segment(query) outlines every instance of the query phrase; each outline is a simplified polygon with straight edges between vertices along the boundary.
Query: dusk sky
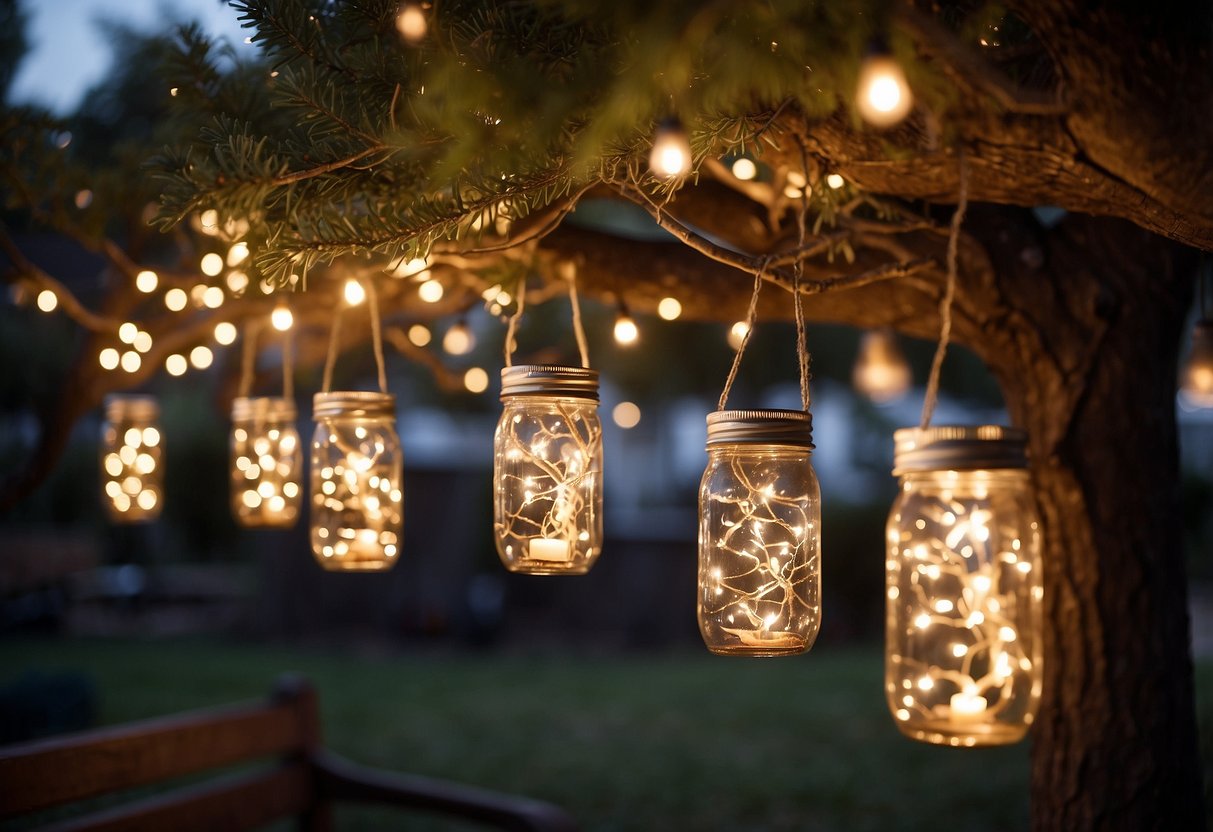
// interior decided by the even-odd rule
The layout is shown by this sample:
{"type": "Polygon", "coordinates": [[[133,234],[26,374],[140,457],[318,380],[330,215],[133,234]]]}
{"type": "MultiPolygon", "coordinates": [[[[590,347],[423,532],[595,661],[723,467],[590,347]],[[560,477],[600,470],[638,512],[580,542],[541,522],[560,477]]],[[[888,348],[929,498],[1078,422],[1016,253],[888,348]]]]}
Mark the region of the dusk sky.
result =
{"type": "Polygon", "coordinates": [[[240,29],[235,11],[219,0],[124,0],[120,3],[109,0],[23,0],[28,19],[27,30],[31,48],[22,62],[10,93],[12,102],[33,102],[47,106],[60,114],[72,111],[87,88],[104,76],[112,59],[111,50],[96,22],[105,19],[117,20],[147,31],[165,28],[173,22],[198,20],[212,33],[225,36],[239,44],[247,33],[240,29]]]}

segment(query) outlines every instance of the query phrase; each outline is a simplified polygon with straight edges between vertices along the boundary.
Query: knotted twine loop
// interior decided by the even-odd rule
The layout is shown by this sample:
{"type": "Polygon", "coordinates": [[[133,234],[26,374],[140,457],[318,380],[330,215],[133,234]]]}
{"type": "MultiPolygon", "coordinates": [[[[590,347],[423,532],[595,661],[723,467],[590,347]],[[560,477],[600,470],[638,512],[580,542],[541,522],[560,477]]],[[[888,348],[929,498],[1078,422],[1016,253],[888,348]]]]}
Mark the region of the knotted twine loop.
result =
{"type": "MultiPolygon", "coordinates": [[[[567,283],[572,315],[572,322],[582,367],[588,369],[590,365],[587,340],[582,321],[581,312],[576,286],[576,268],[570,261],[560,265],[561,276],[567,283]]],[[[517,327],[523,314],[525,303],[526,279],[525,274],[520,281],[517,297],[517,307],[508,320],[504,348],[504,363],[507,368],[512,366],[512,358],[517,346],[516,341],[517,327]]]]}
{"type": "Polygon", "coordinates": [[[928,428],[937,404],[941,369],[948,348],[952,323],[952,311],[958,267],[958,249],[960,232],[968,202],[969,169],[962,149],[958,154],[959,170],[959,193],[957,207],[952,216],[946,259],[947,278],[944,296],[941,302],[941,327],[940,338],[931,367],[919,426],[922,431],[928,428]]]}
{"type": "MultiPolygon", "coordinates": [[[[377,292],[373,279],[366,283],[366,290],[372,335],[372,342],[377,371],[379,391],[384,394],[388,392],[387,388],[385,364],[377,292]]],[[[322,392],[327,393],[331,391],[332,376],[337,356],[337,348],[344,307],[339,307],[334,317],[330,333],[330,338],[322,382],[322,392]]]]}

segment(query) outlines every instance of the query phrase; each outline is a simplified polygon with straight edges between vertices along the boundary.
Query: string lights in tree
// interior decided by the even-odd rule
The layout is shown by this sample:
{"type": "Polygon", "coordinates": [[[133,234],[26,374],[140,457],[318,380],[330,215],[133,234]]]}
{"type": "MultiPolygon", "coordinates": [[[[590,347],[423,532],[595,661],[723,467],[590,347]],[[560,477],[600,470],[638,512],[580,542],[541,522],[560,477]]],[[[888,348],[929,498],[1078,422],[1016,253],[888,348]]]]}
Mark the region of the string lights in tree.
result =
{"type": "Polygon", "coordinates": [[[414,0],[406,0],[398,9],[395,20],[397,30],[403,39],[412,46],[416,46],[423,42],[428,32],[428,22],[423,4],[414,0]]]}
{"type": "Polygon", "coordinates": [[[573,276],[570,272],[568,281],[582,366],[542,365],[512,365],[516,327],[525,306],[525,285],[519,286],[516,309],[507,326],[501,396],[503,407],[494,438],[494,526],[497,551],[508,571],[532,574],[585,574],[597,559],[602,547],[602,429],[598,411],[598,373],[590,369],[573,276]]]}
{"type": "Polygon", "coordinates": [[[913,96],[903,70],[884,42],[875,42],[860,64],[859,77],[855,98],[855,105],[858,112],[865,121],[878,128],[889,128],[901,122],[913,108],[913,96]]]}
{"type": "Polygon", "coordinates": [[[680,120],[675,115],[664,119],[659,123],[654,133],[649,159],[649,167],[654,176],[660,179],[673,179],[683,176],[689,172],[692,164],[692,152],[687,134],[680,120]]]}
{"type": "Polygon", "coordinates": [[[618,345],[628,347],[635,345],[639,339],[639,329],[636,322],[629,312],[627,307],[621,297],[618,302],[618,310],[613,329],[613,337],[618,345]]]}

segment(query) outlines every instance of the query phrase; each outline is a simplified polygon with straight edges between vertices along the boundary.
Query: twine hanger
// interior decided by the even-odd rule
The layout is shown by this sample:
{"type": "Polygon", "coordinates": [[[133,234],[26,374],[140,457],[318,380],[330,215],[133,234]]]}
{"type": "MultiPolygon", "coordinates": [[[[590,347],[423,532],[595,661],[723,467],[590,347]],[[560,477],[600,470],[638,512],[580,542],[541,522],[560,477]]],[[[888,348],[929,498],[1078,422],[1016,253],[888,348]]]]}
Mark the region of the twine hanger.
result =
{"type": "MultiPolygon", "coordinates": [[[[576,286],[576,268],[570,261],[560,264],[561,277],[566,280],[572,315],[572,322],[582,367],[588,369],[590,366],[587,341],[583,326],[579,301],[576,286]]],[[[513,314],[509,317],[504,345],[504,364],[507,368],[512,366],[512,359],[517,347],[516,340],[517,328],[524,311],[526,288],[526,274],[520,280],[517,292],[517,305],[513,314]]]]}
{"type": "MultiPolygon", "coordinates": [[[[239,397],[246,398],[250,395],[255,369],[257,350],[256,346],[259,335],[264,326],[264,322],[254,321],[249,323],[244,336],[242,347],[241,373],[238,391],[239,397]]],[[[283,373],[282,390],[282,398],[289,400],[293,400],[293,334],[290,329],[283,333],[282,350],[282,369],[283,373]]]]}
{"type": "MultiPolygon", "coordinates": [[[[372,341],[377,370],[379,391],[385,395],[388,391],[387,386],[377,292],[374,281],[368,279],[365,285],[372,335],[372,341]]],[[[333,369],[336,361],[340,327],[344,308],[339,307],[334,318],[330,334],[330,340],[324,370],[322,385],[322,393],[330,393],[333,369]]]]}
{"type": "Polygon", "coordinates": [[[956,285],[959,237],[968,202],[969,168],[962,149],[958,152],[959,174],[959,193],[957,206],[952,217],[946,259],[947,275],[945,293],[941,303],[941,329],[939,342],[932,363],[919,426],[921,431],[928,428],[937,404],[941,369],[949,343],[952,324],[952,307],[956,285]]]}

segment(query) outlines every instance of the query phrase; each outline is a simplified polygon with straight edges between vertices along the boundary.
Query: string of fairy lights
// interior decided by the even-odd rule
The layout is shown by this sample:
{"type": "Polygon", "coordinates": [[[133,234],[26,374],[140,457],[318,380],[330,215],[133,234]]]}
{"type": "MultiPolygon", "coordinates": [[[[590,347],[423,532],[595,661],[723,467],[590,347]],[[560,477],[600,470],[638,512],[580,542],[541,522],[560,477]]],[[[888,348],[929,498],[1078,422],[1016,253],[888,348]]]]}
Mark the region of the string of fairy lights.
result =
{"type": "MultiPolygon", "coordinates": [[[[1029,476],[1024,432],[1000,426],[930,426],[956,275],[956,243],[967,197],[962,154],[961,199],[952,224],[941,340],[919,426],[896,431],[894,472],[900,487],[886,527],[886,695],[895,724],[910,738],[954,746],[1006,744],[1023,738],[1035,715],[1041,692],[1042,535],[1029,476]]],[[[285,300],[245,327],[240,393],[231,412],[231,512],[246,527],[290,527],[308,513],[313,557],[328,571],[377,571],[391,568],[402,556],[404,478],[395,399],[387,389],[376,281],[350,277],[340,287],[321,392],[315,394],[308,483],[291,379],[295,314],[285,300]],[[343,313],[364,309],[369,316],[379,384],[375,391],[330,389],[343,313]],[[250,396],[261,332],[282,349],[283,388],[279,396],[250,396]]],[[[701,482],[697,614],[705,645],[714,653],[753,656],[796,655],[811,649],[822,618],[820,489],[811,463],[813,443],[799,260],[792,280],[802,398],[801,410],[726,410],[728,395],[755,327],[766,262],[757,272],[748,313],[726,331],[735,357],[717,409],[706,417],[708,462],[701,482]]],[[[563,270],[581,365],[513,364],[514,336],[527,300],[526,287],[488,286],[480,296],[495,317],[510,309],[493,457],[494,536],[501,561],[510,571],[526,574],[586,574],[602,552],[604,439],[598,411],[598,374],[590,365],[577,297],[575,270],[563,270]]],[[[101,460],[105,506],[113,522],[154,520],[163,508],[164,438],[154,397],[114,396],[106,401],[101,460]]],[[[149,298],[159,292],[168,312],[222,308],[229,299],[259,291],[270,304],[274,286],[250,286],[248,225],[208,209],[191,221],[198,233],[221,240],[226,250],[205,252],[198,264],[203,281],[166,280],[147,268],[133,275],[134,290],[149,298]]],[[[914,112],[914,99],[904,72],[886,46],[877,42],[863,58],[853,106],[874,129],[890,129],[914,112]]],[[[856,390],[879,404],[903,397],[913,381],[910,366],[891,331],[865,332],[851,378],[856,390]]],[[[648,165],[655,179],[685,178],[696,166],[692,144],[679,118],[673,113],[656,124],[648,165]]],[[[1213,337],[1202,274],[1201,311],[1182,388],[1192,401],[1213,407],[1213,337]]],[[[155,343],[152,335],[132,321],[121,321],[96,356],[103,371],[138,373],[155,343]]],[[[451,290],[420,257],[388,268],[389,278],[409,280],[422,304],[439,304],[451,290]]],[[[789,170],[781,180],[782,196],[798,202],[801,249],[809,195],[814,187],[840,189],[847,183],[835,172],[810,183],[807,171],[789,170]]],[[[173,377],[212,366],[216,355],[208,343],[166,355],[163,369],[173,377]]],[[[426,4],[409,1],[397,13],[397,29],[407,45],[424,41],[429,26],[426,4]]],[[[477,344],[464,310],[441,336],[441,349],[452,356],[469,355],[477,344]]],[[[621,297],[617,298],[613,340],[625,349],[641,342],[642,329],[621,297]]],[[[71,299],[49,285],[36,294],[36,308],[49,314],[71,299]]],[[[219,321],[210,335],[215,346],[230,347],[242,335],[233,321],[219,321]]],[[[489,387],[488,369],[476,365],[462,375],[466,391],[483,394],[489,387]]],[[[400,336],[418,350],[431,346],[435,332],[416,322],[400,336]]],[[[741,182],[759,177],[759,163],[740,155],[727,168],[741,182]]],[[[684,302],[667,295],[655,305],[661,321],[679,320],[684,302]]],[[[612,414],[623,429],[639,422],[639,408],[623,401],[612,414]]]]}

